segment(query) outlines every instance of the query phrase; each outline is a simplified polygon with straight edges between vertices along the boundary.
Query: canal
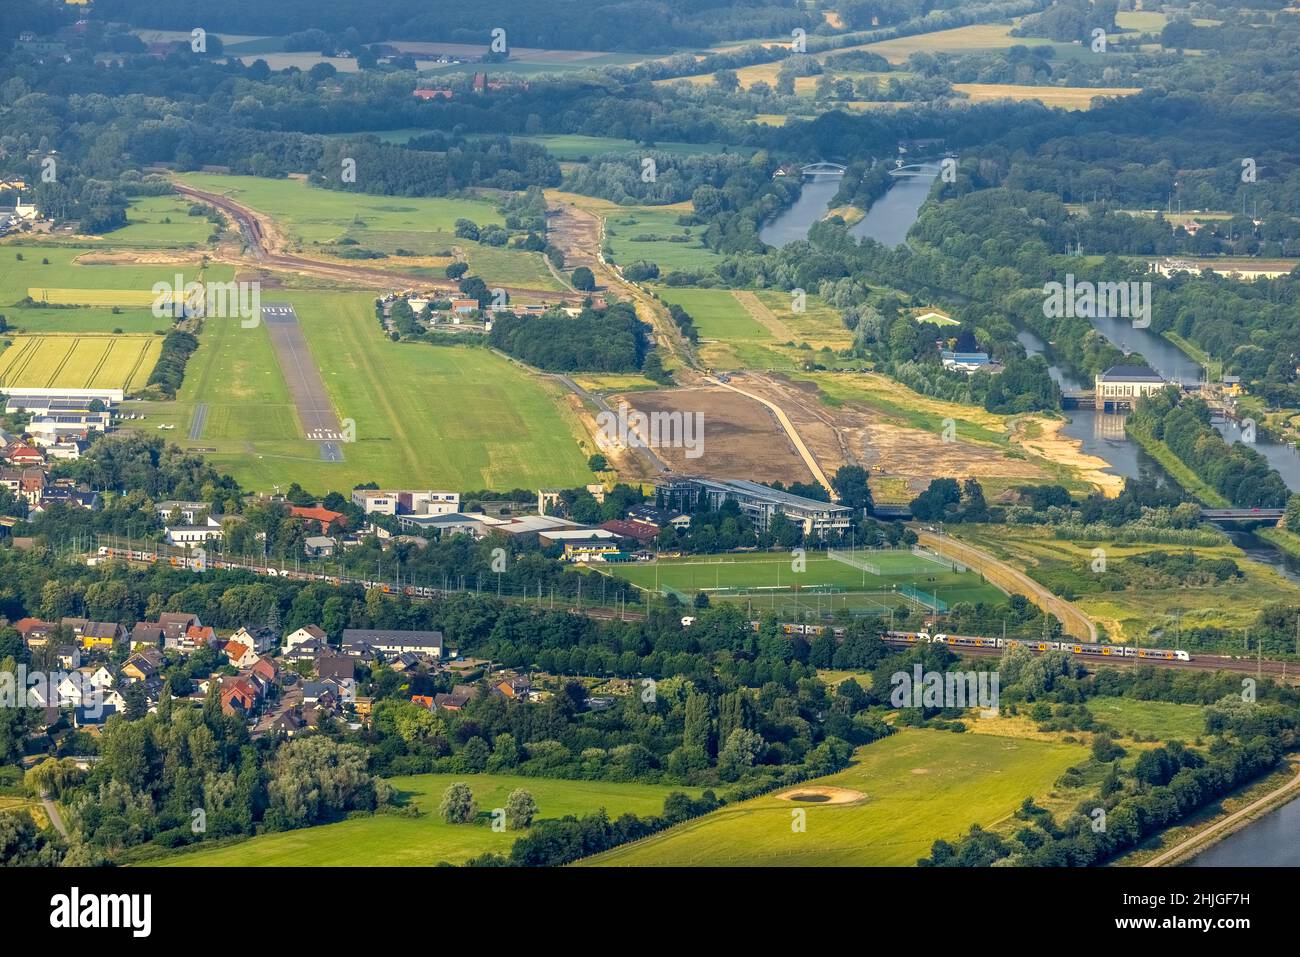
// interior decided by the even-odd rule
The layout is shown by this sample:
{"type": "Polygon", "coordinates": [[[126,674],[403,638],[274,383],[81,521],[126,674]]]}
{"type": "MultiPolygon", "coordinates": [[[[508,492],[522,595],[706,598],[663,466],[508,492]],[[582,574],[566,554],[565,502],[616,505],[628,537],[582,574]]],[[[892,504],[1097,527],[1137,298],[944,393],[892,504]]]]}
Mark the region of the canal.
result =
{"type": "MultiPolygon", "coordinates": [[[[909,230],[916,220],[937,174],[925,174],[901,178],[879,199],[871,206],[864,217],[848,231],[856,239],[869,238],[891,247],[903,243],[909,230]]],[[[799,196],[795,203],[770,221],[760,230],[760,240],[777,248],[807,237],[809,229],[826,215],[840,186],[843,174],[811,174],[806,176],[799,196]]]]}

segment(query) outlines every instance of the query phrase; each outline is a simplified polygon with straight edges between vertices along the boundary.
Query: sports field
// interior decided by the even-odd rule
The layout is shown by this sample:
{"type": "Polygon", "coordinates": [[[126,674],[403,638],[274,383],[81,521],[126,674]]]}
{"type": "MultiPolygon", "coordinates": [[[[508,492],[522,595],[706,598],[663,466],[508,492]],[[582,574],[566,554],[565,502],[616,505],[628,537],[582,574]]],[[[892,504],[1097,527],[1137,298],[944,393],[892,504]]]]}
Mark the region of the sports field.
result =
{"type": "Polygon", "coordinates": [[[831,559],[821,552],[807,552],[805,570],[795,571],[796,560],[786,552],[716,555],[610,565],[600,570],[650,592],[675,591],[688,596],[703,591],[716,598],[753,601],[755,608],[765,607],[768,598],[780,603],[797,593],[806,593],[803,601],[831,610],[846,601],[853,608],[852,596],[871,594],[872,600],[864,604],[896,606],[901,600],[890,600],[886,594],[910,588],[936,597],[949,606],[958,602],[1002,602],[1005,595],[974,572],[956,571],[940,562],[913,555],[908,549],[873,551],[859,550],[851,556],[866,568],[831,559]],[[806,597],[820,591],[825,598],[806,597]]]}
{"type": "Polygon", "coordinates": [[[1008,818],[1028,795],[1044,796],[1066,768],[1086,758],[1089,751],[1080,745],[988,735],[907,729],[856,751],[855,764],[836,774],[724,808],[634,844],[615,849],[582,862],[590,866],[913,866],[938,839],[955,840],[975,824],[988,828],[1008,818]],[[777,796],[816,788],[840,788],[861,793],[862,800],[844,804],[794,802],[777,796]],[[793,812],[806,812],[806,829],[795,832],[793,812]]]}
{"type": "Polygon", "coordinates": [[[9,347],[0,352],[0,385],[34,388],[121,388],[130,392],[144,387],[160,355],[162,338],[151,335],[35,335],[15,337],[9,347]]]}
{"type": "Polygon", "coordinates": [[[489,827],[492,809],[504,806],[509,793],[518,787],[530,791],[539,808],[538,820],[584,815],[605,808],[611,820],[626,812],[644,816],[660,814],[667,794],[680,790],[697,796],[700,789],[597,781],[570,781],[506,775],[429,775],[391,778],[392,785],[422,811],[421,816],[374,815],[316,827],[255,837],[233,845],[170,856],[149,865],[209,867],[282,866],[433,866],[445,861],[456,865],[487,852],[506,854],[522,832],[496,832],[489,827]],[[437,812],[442,793],[455,781],[470,785],[479,808],[479,820],[473,824],[455,825],[445,823],[437,812]]]}
{"type": "Polygon", "coordinates": [[[170,437],[185,447],[205,449],[204,457],[251,489],[266,490],[295,481],[312,491],[345,490],[367,480],[400,487],[499,488],[579,485],[592,480],[576,436],[581,429],[553,382],[535,378],[487,349],[390,342],[374,319],[373,299],[369,294],[277,289],[275,300],[292,303],[338,418],[355,422],[356,441],[343,446],[344,462],[322,462],[317,443],[305,440],[264,323],[247,330],[236,322],[205,322],[200,348],[191,359],[177,403],[150,403],[142,429],[174,424],[170,437]],[[190,436],[200,405],[208,407],[200,434],[190,436]]]}

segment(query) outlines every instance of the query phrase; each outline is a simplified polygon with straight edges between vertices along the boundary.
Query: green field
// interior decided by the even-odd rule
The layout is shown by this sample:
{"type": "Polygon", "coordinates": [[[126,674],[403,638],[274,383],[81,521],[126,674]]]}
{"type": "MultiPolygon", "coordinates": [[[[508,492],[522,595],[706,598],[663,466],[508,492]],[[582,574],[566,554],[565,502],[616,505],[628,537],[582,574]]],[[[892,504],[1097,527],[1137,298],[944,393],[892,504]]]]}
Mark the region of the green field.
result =
{"type": "Polygon", "coordinates": [[[149,403],[142,429],[151,430],[164,423],[176,426],[168,437],[184,446],[213,449],[204,456],[250,489],[264,490],[296,481],[312,491],[343,490],[365,481],[411,487],[503,488],[582,484],[592,479],[575,436],[579,427],[559,400],[559,386],[534,377],[486,349],[389,342],[376,323],[370,294],[276,289],[274,300],[292,301],[339,418],[355,420],[357,442],[343,446],[344,462],[322,463],[316,444],[303,438],[264,324],[249,330],[234,322],[205,322],[200,347],[190,361],[177,403],[149,403]],[[197,404],[208,404],[207,420],[200,438],[188,439],[197,404]]]}
{"type": "Polygon", "coordinates": [[[634,207],[623,209],[612,207],[606,215],[606,233],[616,263],[623,266],[642,259],[656,263],[664,274],[678,269],[690,271],[710,268],[721,260],[719,255],[703,245],[699,237],[704,229],[700,226],[687,227],[678,223],[678,218],[690,212],[688,208],[674,206],[669,208],[634,207]]]}
{"type": "Polygon", "coordinates": [[[162,337],[147,335],[130,336],[96,335],[39,335],[14,337],[9,347],[0,352],[0,385],[10,387],[47,388],[80,388],[123,389],[129,392],[143,388],[152,372],[161,351],[162,337]]]}
{"type": "MultiPolygon", "coordinates": [[[[457,218],[467,218],[480,225],[504,223],[492,203],[476,199],[384,196],[315,188],[298,179],[281,180],[248,176],[191,173],[180,177],[183,182],[198,189],[223,194],[273,218],[295,240],[304,243],[330,243],[348,234],[366,246],[371,238],[381,242],[384,233],[420,234],[426,242],[442,245],[466,242],[454,238],[454,223],[457,218]]],[[[364,185],[365,170],[358,169],[358,184],[364,185]]],[[[416,250],[427,254],[428,248],[416,250]]]]}
{"type": "Polygon", "coordinates": [[[116,253],[114,232],[89,243],[0,244],[0,313],[4,314],[11,329],[31,333],[113,333],[116,329],[128,333],[149,333],[170,328],[170,318],[156,318],[151,311],[154,283],[175,284],[178,272],[186,283],[202,279],[225,282],[233,278],[234,270],[227,265],[201,265],[199,253],[176,252],[173,263],[97,262],[116,253]],[[65,303],[79,308],[47,308],[37,305],[17,305],[29,296],[34,302],[65,303]]]}
{"type": "Polygon", "coordinates": [[[1205,733],[1205,709],[1199,705],[1109,697],[1094,697],[1087,700],[1087,706],[1094,716],[1125,736],[1140,734],[1145,737],[1154,736],[1161,740],[1180,740],[1189,743],[1205,733]]]}
{"type": "Polygon", "coordinates": [[[656,291],[665,302],[681,305],[694,319],[700,335],[699,354],[705,366],[726,369],[744,368],[792,371],[800,369],[810,358],[829,368],[835,368],[839,362],[834,352],[852,344],[852,335],[844,328],[837,311],[815,296],[808,296],[800,313],[794,311],[789,293],[771,290],[737,290],[660,287],[656,291]]]}
{"type": "Polygon", "coordinates": [[[538,821],[592,813],[604,807],[611,820],[626,812],[644,816],[660,814],[666,796],[674,790],[697,795],[700,789],[629,783],[559,780],[503,775],[429,775],[392,778],[391,783],[423,812],[418,819],[389,814],[358,818],[328,825],[255,837],[240,843],[170,856],[150,865],[208,867],[241,866],[431,866],[443,862],[458,864],[487,852],[506,854],[521,832],[494,832],[489,825],[491,810],[503,806],[509,793],[518,787],[530,791],[539,807],[538,821]],[[443,790],[458,780],[470,784],[481,814],[476,824],[453,825],[443,822],[437,811],[443,790]]]}
{"type": "Polygon", "coordinates": [[[1019,568],[1057,594],[1066,597],[1105,630],[1110,641],[1171,647],[1178,643],[1178,629],[1220,628],[1230,633],[1234,653],[1244,653],[1241,636],[1256,623],[1259,609],[1272,604],[1293,604],[1300,600],[1300,587],[1269,566],[1251,560],[1231,542],[1216,546],[1202,545],[1132,544],[1098,540],[1064,540],[1053,538],[1051,531],[1039,527],[1003,525],[994,526],[964,525],[958,537],[1019,568]],[[1103,548],[1111,570],[1120,570],[1127,559],[1148,553],[1190,551],[1200,560],[1234,560],[1245,578],[1196,585],[1156,583],[1114,591],[1105,590],[1091,570],[1094,548],[1103,548]],[[1250,595],[1250,601],[1241,601],[1242,594],[1250,595]]]}
{"type": "Polygon", "coordinates": [[[846,788],[864,793],[866,800],[844,805],[797,803],[767,795],[724,808],[634,844],[583,861],[591,866],[910,866],[928,853],[934,840],[958,838],[974,823],[988,828],[1006,819],[1028,795],[1043,796],[1065,769],[1088,756],[1083,746],[988,735],[908,729],[856,751],[855,763],[844,771],[802,785],[846,788]],[[793,810],[806,810],[806,830],[800,834],[792,829],[793,810]]]}
{"type": "MultiPolygon", "coordinates": [[[[880,575],[826,557],[814,551],[806,555],[806,571],[793,572],[793,559],[786,553],[727,554],[610,565],[602,571],[651,592],[669,589],[688,595],[704,590],[714,597],[753,601],[755,608],[762,609],[768,600],[784,602],[795,592],[828,592],[818,606],[830,610],[845,601],[851,607],[862,607],[863,603],[850,600],[854,594],[872,593],[872,600],[865,604],[896,606],[902,602],[882,595],[907,585],[934,596],[949,605],[959,602],[1002,602],[1006,596],[972,572],[956,572],[902,549],[876,552],[858,551],[857,557],[878,567],[880,575]]],[[[803,603],[817,606],[820,599],[804,596],[803,603]]]]}

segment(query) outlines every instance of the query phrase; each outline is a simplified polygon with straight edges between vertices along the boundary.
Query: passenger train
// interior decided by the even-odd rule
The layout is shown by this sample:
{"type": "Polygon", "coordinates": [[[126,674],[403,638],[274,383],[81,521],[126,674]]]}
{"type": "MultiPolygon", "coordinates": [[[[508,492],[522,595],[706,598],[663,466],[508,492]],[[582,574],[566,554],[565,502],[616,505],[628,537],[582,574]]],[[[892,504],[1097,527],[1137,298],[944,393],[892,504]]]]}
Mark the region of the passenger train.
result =
{"type": "MultiPolygon", "coordinates": [[[[1083,656],[1137,658],[1188,662],[1192,659],[1185,650],[1166,649],[1153,649],[1119,645],[1085,643],[1068,639],[1059,641],[955,635],[922,631],[887,631],[884,636],[885,641],[901,644],[936,643],[962,647],[1002,648],[1016,646],[1024,646],[1034,651],[1061,650],[1083,656]]],[[[839,638],[845,637],[845,626],[810,624],[785,623],[780,626],[786,635],[819,636],[829,634],[839,638]]],[[[757,631],[760,622],[754,621],[750,625],[757,631]]]]}

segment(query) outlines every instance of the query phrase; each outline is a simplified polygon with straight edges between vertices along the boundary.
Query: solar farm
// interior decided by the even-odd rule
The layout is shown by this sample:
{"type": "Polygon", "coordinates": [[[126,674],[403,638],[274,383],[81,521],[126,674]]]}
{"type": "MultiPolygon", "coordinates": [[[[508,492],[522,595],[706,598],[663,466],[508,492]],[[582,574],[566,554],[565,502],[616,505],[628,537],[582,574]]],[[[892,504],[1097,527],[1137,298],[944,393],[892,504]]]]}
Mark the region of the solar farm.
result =
{"type": "Polygon", "coordinates": [[[1006,597],[1001,591],[961,565],[929,551],[918,549],[871,549],[707,555],[605,566],[601,572],[629,582],[650,595],[674,595],[687,603],[702,591],[713,601],[741,602],[756,613],[770,610],[795,619],[831,615],[844,611],[854,614],[886,614],[901,607],[942,612],[958,602],[1000,602],[1006,597]]]}

